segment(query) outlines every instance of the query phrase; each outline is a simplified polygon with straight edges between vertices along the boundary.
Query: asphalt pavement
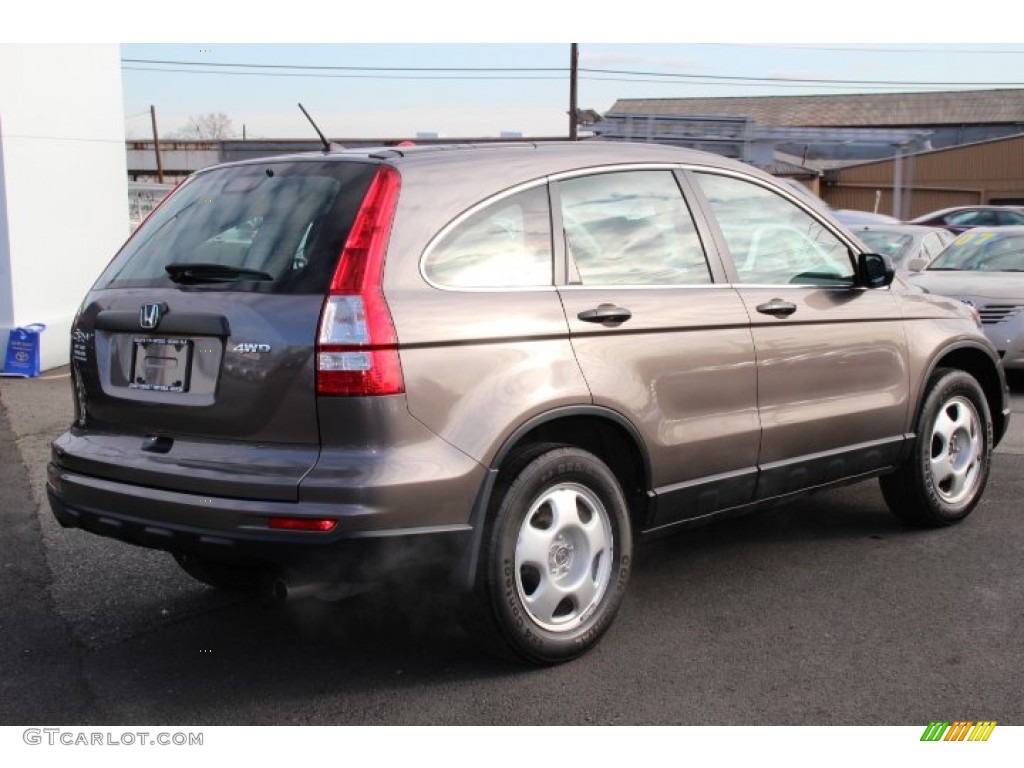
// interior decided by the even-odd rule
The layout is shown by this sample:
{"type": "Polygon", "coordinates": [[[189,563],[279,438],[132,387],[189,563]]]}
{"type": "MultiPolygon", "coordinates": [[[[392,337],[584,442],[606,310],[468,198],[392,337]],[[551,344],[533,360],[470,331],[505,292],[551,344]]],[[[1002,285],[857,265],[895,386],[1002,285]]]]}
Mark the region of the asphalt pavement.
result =
{"type": "Polygon", "coordinates": [[[961,525],[937,531],[908,530],[887,513],[875,481],[830,491],[781,508],[696,529],[642,547],[623,611],[603,642],[583,659],[552,669],[526,669],[483,655],[452,619],[450,599],[433,592],[388,590],[330,604],[314,600],[283,605],[222,595],[191,580],[165,555],[57,526],[45,501],[44,483],[49,441],[71,423],[72,403],[67,371],[57,370],[37,379],[0,381],[0,724],[124,725],[141,724],[507,725],[626,724],[924,725],[935,719],[995,720],[1024,726],[1024,518],[1024,387],[1016,381],[1011,432],[996,453],[990,486],[980,507],[961,525]]]}

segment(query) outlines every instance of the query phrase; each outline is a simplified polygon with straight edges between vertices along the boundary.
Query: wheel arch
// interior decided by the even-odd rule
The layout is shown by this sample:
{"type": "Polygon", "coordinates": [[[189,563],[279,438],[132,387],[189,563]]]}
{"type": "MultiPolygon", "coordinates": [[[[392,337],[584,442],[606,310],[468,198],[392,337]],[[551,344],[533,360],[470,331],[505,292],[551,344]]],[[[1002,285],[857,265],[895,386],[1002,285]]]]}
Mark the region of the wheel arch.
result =
{"type": "MultiPolygon", "coordinates": [[[[985,395],[993,422],[993,447],[997,446],[1005,433],[1008,423],[1005,412],[1006,403],[1005,399],[1006,391],[1005,377],[999,367],[998,362],[983,346],[968,342],[953,346],[942,351],[931,363],[923,380],[928,382],[938,368],[950,368],[962,370],[970,374],[977,380],[985,395]]],[[[918,414],[929,391],[923,386],[917,396],[914,413],[918,414]]]]}
{"type": "Polygon", "coordinates": [[[585,405],[563,407],[537,415],[518,427],[504,442],[490,462],[489,469],[500,471],[510,456],[527,446],[538,443],[556,443],[576,446],[592,453],[604,462],[618,478],[630,506],[632,522],[636,525],[643,525],[646,521],[642,515],[647,512],[647,492],[651,486],[651,471],[649,458],[639,431],[626,417],[614,410],[600,406],[585,405]]]}
{"type": "Polygon", "coordinates": [[[470,521],[473,531],[472,541],[455,574],[457,585],[468,590],[473,588],[494,487],[503,468],[517,453],[534,445],[549,443],[574,446],[590,452],[606,464],[619,481],[629,507],[630,519],[635,531],[640,531],[648,526],[651,513],[651,471],[650,460],[640,433],[628,419],[613,409],[592,405],[579,405],[558,408],[533,416],[518,427],[504,440],[487,465],[487,475],[474,503],[470,521]]]}

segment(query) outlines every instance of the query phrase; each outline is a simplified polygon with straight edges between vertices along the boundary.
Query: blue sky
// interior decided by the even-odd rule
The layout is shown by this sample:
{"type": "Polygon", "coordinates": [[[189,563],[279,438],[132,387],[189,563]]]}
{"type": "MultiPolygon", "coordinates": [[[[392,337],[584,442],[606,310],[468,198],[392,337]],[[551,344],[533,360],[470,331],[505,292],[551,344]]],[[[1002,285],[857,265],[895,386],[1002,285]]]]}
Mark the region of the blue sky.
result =
{"type": "MultiPolygon", "coordinates": [[[[518,131],[528,136],[558,135],[567,129],[569,43],[410,43],[264,44],[199,42],[121,45],[126,126],[129,136],[149,136],[148,105],[156,105],[163,134],[182,127],[191,113],[226,112],[239,134],[244,124],[248,137],[305,137],[312,133],[295,104],[302,101],[329,137],[400,137],[428,131],[449,137],[494,136],[503,131],[518,131]],[[221,64],[371,68],[358,70],[252,69],[215,66],[221,64]],[[530,68],[538,71],[435,71],[442,68],[530,68]],[[187,65],[139,63],[131,59],[195,63],[187,65]]],[[[617,98],[794,94],[957,89],[962,82],[1024,86],[1024,44],[902,44],[804,43],[580,43],[580,68],[615,72],[581,72],[578,105],[605,113],[617,98]],[[840,80],[858,80],[860,84],[722,81],[720,77],[840,80]],[[935,84],[926,86],[903,84],[879,86],[867,81],[935,84]],[[659,75],[623,74],[617,72],[649,72],[659,75]]]]}
{"type": "MultiPolygon", "coordinates": [[[[1024,86],[1024,51],[1018,25],[959,24],[940,13],[923,13],[917,3],[872,0],[836,5],[813,0],[775,0],[771,3],[690,3],[679,0],[648,0],[643,4],[524,0],[502,4],[477,0],[388,0],[382,4],[311,0],[275,4],[181,0],[156,6],[131,0],[100,0],[98,4],[53,0],[48,3],[21,4],[0,29],[0,42],[120,42],[123,58],[218,63],[352,67],[528,67],[561,71],[534,72],[448,73],[448,79],[382,78],[383,72],[362,72],[363,77],[311,77],[309,71],[278,70],[272,74],[225,74],[225,68],[207,67],[208,73],[142,71],[138,69],[196,69],[200,66],[124,64],[122,83],[128,136],[149,136],[148,106],[155,105],[163,135],[181,129],[191,115],[223,111],[251,137],[302,137],[312,135],[295,102],[303,102],[330,136],[400,137],[431,130],[447,137],[493,136],[504,130],[539,136],[564,133],[567,123],[569,42],[580,41],[580,67],[720,77],[767,77],[930,82],[936,90],[971,81],[1024,86]]],[[[620,97],[710,96],[868,92],[867,84],[839,88],[823,85],[759,84],[707,80],[582,73],[579,106],[605,112],[620,97]]]]}

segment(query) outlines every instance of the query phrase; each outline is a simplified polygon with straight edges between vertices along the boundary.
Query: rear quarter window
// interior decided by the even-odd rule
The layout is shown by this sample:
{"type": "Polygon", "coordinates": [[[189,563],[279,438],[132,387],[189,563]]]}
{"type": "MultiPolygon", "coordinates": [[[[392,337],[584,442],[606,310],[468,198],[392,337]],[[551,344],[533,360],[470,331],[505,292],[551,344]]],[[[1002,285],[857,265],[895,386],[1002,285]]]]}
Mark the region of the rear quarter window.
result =
{"type": "Polygon", "coordinates": [[[424,273],[431,282],[442,287],[461,288],[521,288],[550,286],[553,281],[553,268],[550,207],[546,184],[516,193],[488,204],[457,222],[428,250],[424,259],[424,273]]]}

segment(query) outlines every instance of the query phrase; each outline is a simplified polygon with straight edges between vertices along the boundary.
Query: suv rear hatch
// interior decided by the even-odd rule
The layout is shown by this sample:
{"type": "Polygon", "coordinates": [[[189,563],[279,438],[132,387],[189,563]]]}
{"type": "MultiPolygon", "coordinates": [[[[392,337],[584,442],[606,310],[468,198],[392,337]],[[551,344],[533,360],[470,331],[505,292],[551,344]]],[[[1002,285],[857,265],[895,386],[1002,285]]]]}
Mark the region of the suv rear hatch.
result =
{"type": "Polygon", "coordinates": [[[195,174],[163,203],[132,236],[87,295],[72,332],[72,375],[76,396],[76,423],[55,445],[59,464],[72,471],[138,485],[226,497],[297,501],[299,481],[316,462],[319,450],[315,356],[320,315],[342,250],[378,166],[357,160],[291,158],[220,167],[195,174]]]}

